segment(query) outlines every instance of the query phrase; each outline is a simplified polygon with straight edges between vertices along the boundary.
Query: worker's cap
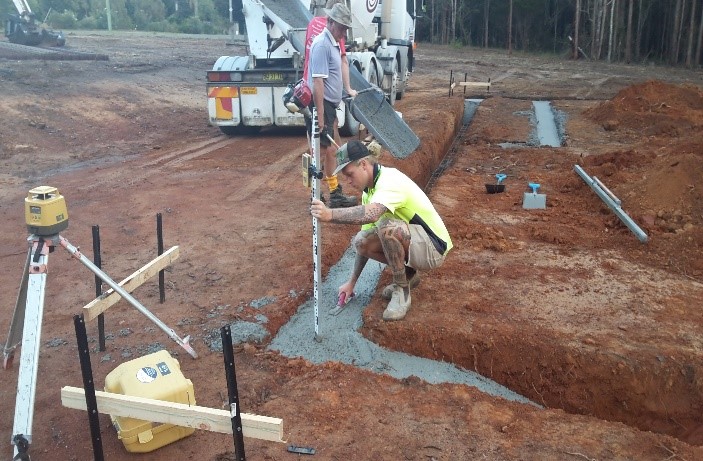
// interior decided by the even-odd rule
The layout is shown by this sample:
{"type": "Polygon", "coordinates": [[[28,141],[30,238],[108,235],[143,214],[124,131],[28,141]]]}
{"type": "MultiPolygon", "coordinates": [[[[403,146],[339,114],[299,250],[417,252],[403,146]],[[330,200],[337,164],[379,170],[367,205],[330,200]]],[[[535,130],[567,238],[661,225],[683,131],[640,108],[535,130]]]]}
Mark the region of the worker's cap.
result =
{"type": "Polygon", "coordinates": [[[352,26],[351,14],[349,10],[345,5],[341,3],[337,3],[330,9],[323,9],[329,18],[338,23],[349,28],[352,26]]]}
{"type": "Polygon", "coordinates": [[[336,153],[337,165],[338,165],[333,174],[334,176],[341,171],[346,166],[353,161],[356,161],[364,158],[370,155],[370,153],[366,146],[361,142],[357,140],[352,140],[339,148],[336,153]]]}

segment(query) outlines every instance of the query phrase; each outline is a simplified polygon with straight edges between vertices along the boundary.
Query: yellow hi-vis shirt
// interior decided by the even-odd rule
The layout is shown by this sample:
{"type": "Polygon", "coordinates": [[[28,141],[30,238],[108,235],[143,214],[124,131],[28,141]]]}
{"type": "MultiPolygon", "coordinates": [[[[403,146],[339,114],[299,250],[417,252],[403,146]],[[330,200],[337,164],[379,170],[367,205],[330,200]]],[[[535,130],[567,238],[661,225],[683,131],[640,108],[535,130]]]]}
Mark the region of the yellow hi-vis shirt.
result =
{"type": "MultiPolygon", "coordinates": [[[[424,191],[419,187],[407,176],[397,169],[378,165],[373,187],[364,189],[362,196],[362,204],[378,203],[384,205],[388,210],[379,220],[386,218],[400,219],[408,223],[422,226],[432,241],[439,254],[446,255],[453,246],[450,236],[442,220],[424,191]]],[[[376,223],[371,223],[361,226],[364,230],[376,227],[376,223]]]]}

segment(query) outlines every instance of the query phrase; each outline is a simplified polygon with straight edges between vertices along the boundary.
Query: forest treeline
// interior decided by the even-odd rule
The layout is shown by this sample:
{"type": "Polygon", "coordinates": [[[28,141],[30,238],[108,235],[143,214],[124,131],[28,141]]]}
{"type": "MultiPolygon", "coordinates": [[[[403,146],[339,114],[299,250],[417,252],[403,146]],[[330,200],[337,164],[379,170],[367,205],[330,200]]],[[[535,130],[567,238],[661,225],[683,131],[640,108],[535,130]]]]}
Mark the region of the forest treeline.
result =
{"type": "Polygon", "coordinates": [[[701,65],[703,34],[703,0],[425,0],[425,18],[418,23],[418,37],[424,36],[435,42],[488,47],[495,47],[536,52],[568,53],[575,58],[628,62],[656,62],[697,67],[701,65]]]}
{"type": "MultiPolygon", "coordinates": [[[[612,62],[655,62],[677,66],[700,67],[703,56],[703,0],[413,0],[419,3],[416,32],[416,40],[459,46],[473,46],[567,55],[575,59],[588,59],[612,62]]],[[[39,19],[47,18],[49,26],[59,29],[108,29],[107,4],[110,6],[110,27],[115,30],[138,30],[211,34],[226,33],[232,20],[241,24],[241,0],[115,0],[26,0],[39,19]],[[231,17],[230,2],[235,10],[231,17]]],[[[0,0],[0,15],[16,12],[12,0],[0,0]]]]}
{"type": "MultiPolygon", "coordinates": [[[[50,27],[57,29],[85,29],[108,30],[107,5],[110,9],[109,25],[112,30],[143,30],[147,31],[202,34],[214,34],[225,33],[229,28],[230,21],[229,10],[229,0],[25,0],[39,20],[45,20],[50,27]]],[[[0,0],[0,14],[4,19],[5,13],[17,13],[12,0],[0,0]]],[[[241,0],[238,1],[241,9],[241,0]]]]}

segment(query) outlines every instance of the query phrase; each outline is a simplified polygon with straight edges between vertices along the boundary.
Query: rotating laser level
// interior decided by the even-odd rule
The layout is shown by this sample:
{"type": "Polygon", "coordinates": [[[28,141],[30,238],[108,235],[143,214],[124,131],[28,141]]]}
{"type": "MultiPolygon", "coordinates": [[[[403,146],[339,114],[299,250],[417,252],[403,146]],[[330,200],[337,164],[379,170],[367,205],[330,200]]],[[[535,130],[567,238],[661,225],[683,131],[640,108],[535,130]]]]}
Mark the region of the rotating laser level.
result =
{"type": "Polygon", "coordinates": [[[30,190],[25,200],[25,221],[30,234],[27,240],[29,246],[9,334],[3,350],[4,359],[2,368],[9,369],[12,365],[15,350],[21,343],[22,353],[18,375],[17,394],[15,405],[15,416],[11,441],[14,446],[14,460],[29,461],[28,449],[32,441],[32,430],[41,335],[49,255],[57,245],[63,247],[124,299],[150,319],[193,357],[197,359],[197,354],[190,344],[190,336],[181,339],[173,330],[160,320],[130,294],[81,253],[79,249],[66,240],[60,233],[68,227],[68,214],[65,201],[56,187],[40,186],[30,190]]]}
{"type": "Polygon", "coordinates": [[[47,236],[57,234],[68,228],[68,214],[65,200],[56,187],[46,186],[40,186],[30,190],[25,200],[25,219],[29,233],[40,236],[47,236]]]}

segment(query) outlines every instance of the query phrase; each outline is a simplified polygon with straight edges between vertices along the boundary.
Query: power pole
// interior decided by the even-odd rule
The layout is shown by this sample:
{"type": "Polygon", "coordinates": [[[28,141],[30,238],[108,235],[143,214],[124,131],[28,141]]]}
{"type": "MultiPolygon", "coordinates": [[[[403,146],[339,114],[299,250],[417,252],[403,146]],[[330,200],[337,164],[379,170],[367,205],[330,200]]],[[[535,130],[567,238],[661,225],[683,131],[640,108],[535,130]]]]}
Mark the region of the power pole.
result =
{"type": "Polygon", "coordinates": [[[111,13],[110,0],[106,0],[106,11],[107,15],[108,31],[112,31],[111,18],[111,13]]]}
{"type": "Polygon", "coordinates": [[[508,31],[508,54],[512,56],[512,28],[513,6],[513,0],[510,0],[509,5],[509,10],[508,31]]]}
{"type": "Polygon", "coordinates": [[[579,58],[579,40],[580,18],[580,14],[581,4],[580,0],[576,0],[576,5],[574,23],[574,33],[573,56],[574,61],[579,58]]]}

